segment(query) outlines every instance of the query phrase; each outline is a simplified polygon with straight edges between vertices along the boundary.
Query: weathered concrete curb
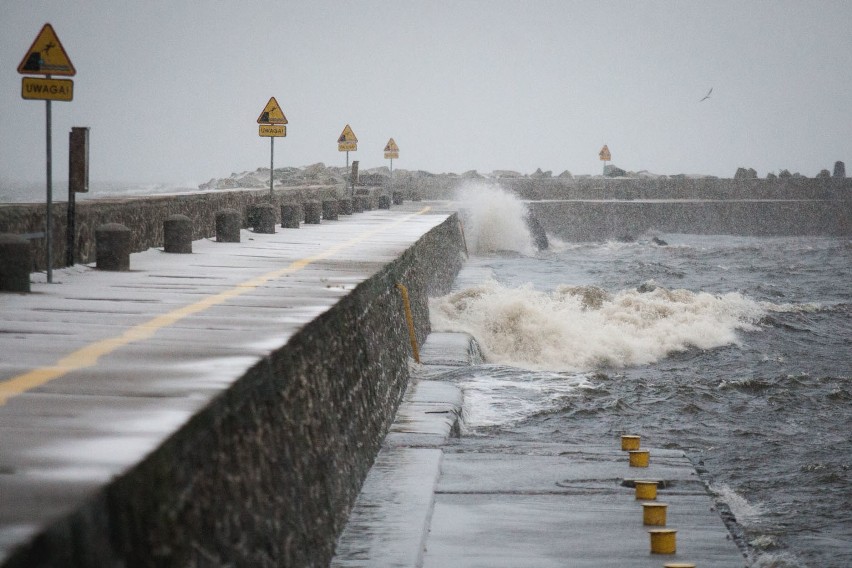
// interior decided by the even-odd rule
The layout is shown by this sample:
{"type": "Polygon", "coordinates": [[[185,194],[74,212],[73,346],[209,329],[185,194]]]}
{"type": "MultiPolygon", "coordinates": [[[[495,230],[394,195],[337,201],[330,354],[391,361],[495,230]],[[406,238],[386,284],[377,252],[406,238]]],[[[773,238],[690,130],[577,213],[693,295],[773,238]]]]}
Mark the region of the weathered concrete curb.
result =
{"type": "MultiPolygon", "coordinates": [[[[441,470],[442,448],[449,438],[458,436],[462,405],[461,391],[454,385],[442,381],[418,380],[410,384],[388,435],[359,495],[348,522],[338,542],[332,567],[421,566],[434,504],[434,495],[441,470]]],[[[421,348],[421,360],[425,366],[463,365],[474,363],[479,349],[468,334],[432,333],[421,348]]]]}

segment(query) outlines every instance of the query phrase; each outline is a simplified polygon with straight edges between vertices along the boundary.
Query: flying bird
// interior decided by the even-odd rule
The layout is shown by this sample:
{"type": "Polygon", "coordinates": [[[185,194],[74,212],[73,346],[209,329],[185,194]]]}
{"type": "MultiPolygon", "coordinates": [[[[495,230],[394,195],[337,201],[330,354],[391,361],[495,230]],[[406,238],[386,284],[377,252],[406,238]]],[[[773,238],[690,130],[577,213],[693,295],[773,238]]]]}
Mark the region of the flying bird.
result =
{"type": "Polygon", "coordinates": [[[711,94],[713,90],[712,86],[707,93],[699,102],[703,102],[705,100],[710,98],[710,94],[711,94]]]}

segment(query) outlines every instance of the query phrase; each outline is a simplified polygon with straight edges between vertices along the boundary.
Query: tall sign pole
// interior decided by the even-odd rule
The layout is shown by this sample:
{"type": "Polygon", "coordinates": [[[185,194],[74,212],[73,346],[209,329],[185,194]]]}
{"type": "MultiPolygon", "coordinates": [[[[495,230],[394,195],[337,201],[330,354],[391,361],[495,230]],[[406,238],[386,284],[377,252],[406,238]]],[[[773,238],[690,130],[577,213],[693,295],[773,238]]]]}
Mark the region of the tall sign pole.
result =
{"type": "MultiPolygon", "coordinates": [[[[354,132],[348,123],[346,125],[338,139],[338,150],[346,153],[346,165],[347,173],[349,170],[349,151],[357,151],[357,138],[354,132]]],[[[354,195],[354,176],[352,176],[350,171],[351,194],[352,192],[354,195]]]]}
{"type": "Polygon", "coordinates": [[[52,216],[52,100],[69,101],[73,100],[73,80],[51,79],[52,75],[74,76],[76,71],[51,25],[46,22],[16,70],[23,75],[44,75],[44,78],[22,77],[22,98],[29,100],[46,100],[46,221],[45,228],[47,275],[47,282],[52,283],[53,251],[52,216]]]}
{"type": "Polygon", "coordinates": [[[286,125],[289,122],[277,102],[275,97],[271,97],[256,121],[259,125],[259,137],[270,137],[270,181],[269,192],[270,202],[274,201],[273,182],[274,160],[274,137],[286,137],[286,125]]]}
{"type": "Polygon", "coordinates": [[[393,159],[399,159],[399,148],[395,142],[393,138],[390,138],[384,149],[384,158],[390,160],[390,181],[391,191],[393,191],[393,159]]]}

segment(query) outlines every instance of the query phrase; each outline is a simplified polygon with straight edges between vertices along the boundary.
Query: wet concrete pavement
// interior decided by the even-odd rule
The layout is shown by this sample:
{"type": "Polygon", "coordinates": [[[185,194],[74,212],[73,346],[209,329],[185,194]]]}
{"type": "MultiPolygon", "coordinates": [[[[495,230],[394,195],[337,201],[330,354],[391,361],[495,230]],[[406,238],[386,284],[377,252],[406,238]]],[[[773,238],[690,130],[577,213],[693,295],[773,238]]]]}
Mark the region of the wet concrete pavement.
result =
{"type": "Polygon", "coordinates": [[[85,264],[54,271],[54,284],[45,284],[43,274],[33,275],[32,294],[0,294],[0,521],[0,565],[19,543],[29,540],[54,519],[70,513],[105,484],[129,470],[267,354],[285,344],[294,333],[404,251],[448,216],[414,202],[390,211],[378,210],[289,231],[279,228],[274,235],[242,230],[240,243],[219,243],[209,238],[193,242],[193,254],[167,254],[158,249],[132,254],[130,272],[103,272],[85,264]]]}
{"type": "Polygon", "coordinates": [[[513,440],[499,437],[463,436],[449,419],[462,416],[462,394],[454,384],[440,380],[442,371],[477,361],[468,337],[463,334],[432,334],[422,349],[423,366],[415,370],[421,378],[412,383],[393,428],[366,483],[338,545],[338,552],[332,567],[370,567],[517,568],[596,567],[605,566],[662,568],[668,562],[691,562],[698,566],[740,568],[747,563],[732,539],[703,484],[682,451],[653,448],[648,468],[632,468],[617,439],[595,447],[513,440]],[[642,502],[636,500],[632,482],[637,479],[664,480],[656,501],[669,504],[666,527],[643,526],[642,502]],[[677,554],[651,554],[649,530],[656,528],[676,529],[677,554]]]}

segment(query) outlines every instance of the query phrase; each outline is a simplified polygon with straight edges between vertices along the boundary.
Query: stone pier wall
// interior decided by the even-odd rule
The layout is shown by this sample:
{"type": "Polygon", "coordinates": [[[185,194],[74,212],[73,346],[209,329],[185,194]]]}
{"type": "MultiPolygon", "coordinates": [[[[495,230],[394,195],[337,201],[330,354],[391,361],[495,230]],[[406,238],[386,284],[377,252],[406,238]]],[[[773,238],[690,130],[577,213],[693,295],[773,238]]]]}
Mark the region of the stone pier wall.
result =
{"type": "Polygon", "coordinates": [[[115,480],[76,511],[57,521],[26,548],[15,552],[2,568],[35,568],[65,566],[70,568],[203,567],[248,566],[256,567],[323,567],[329,565],[337,538],[398,407],[408,381],[409,338],[397,282],[408,286],[417,334],[422,345],[429,331],[427,296],[447,293],[461,265],[463,246],[457,217],[453,215],[316,319],[238,379],[227,391],[195,416],[133,470],[115,480]]]}
{"type": "MultiPolygon", "coordinates": [[[[75,255],[77,263],[95,262],[94,232],[98,226],[105,223],[119,223],[128,227],[132,234],[132,252],[140,252],[150,248],[163,246],[163,220],[174,214],[184,214],[193,221],[193,239],[207,238],[215,236],[215,213],[229,207],[242,213],[242,227],[249,227],[248,213],[252,205],[270,202],[269,189],[245,189],[240,190],[199,192],[173,195],[81,200],[75,204],[76,222],[75,255]]],[[[45,228],[46,208],[44,204],[1,204],[0,209],[0,233],[30,234],[43,232],[45,228]]],[[[307,186],[276,189],[273,200],[276,205],[313,199],[326,199],[343,195],[343,189],[335,186],[307,186]]],[[[58,202],[53,204],[52,237],[54,267],[65,267],[66,251],[67,202],[58,202]]],[[[39,238],[31,240],[33,246],[34,270],[45,270],[47,265],[45,239],[39,238]]]]}
{"type": "Polygon", "coordinates": [[[528,206],[547,232],[564,240],[585,241],[632,237],[654,230],[662,232],[759,236],[786,236],[807,235],[840,236],[852,235],[852,178],[714,179],[664,178],[658,179],[587,178],[572,180],[557,178],[505,178],[497,180],[443,177],[423,177],[413,180],[405,190],[428,199],[453,199],[460,188],[473,184],[498,186],[515,194],[528,202],[528,206]]]}
{"type": "MultiPolygon", "coordinates": [[[[494,180],[442,175],[396,180],[394,189],[402,192],[405,199],[455,199],[459,189],[470,184],[497,185],[533,203],[530,208],[541,215],[546,230],[564,239],[587,240],[617,237],[650,229],[668,232],[689,232],[743,235],[849,235],[852,210],[852,178],[702,179],[676,178],[646,179],[618,178],[588,178],[576,179],[523,177],[494,180]],[[553,201],[567,202],[557,206],[546,203],[553,201]]],[[[140,251],[163,245],[163,221],[172,214],[184,214],[192,220],[195,239],[215,236],[215,212],[225,208],[232,208],[242,212],[244,228],[248,226],[248,212],[252,205],[270,201],[268,188],[212,191],[164,196],[85,200],[77,203],[76,259],[78,263],[95,262],[94,231],[98,225],[109,222],[122,223],[132,230],[133,238],[132,251],[140,251]]],[[[45,206],[41,204],[0,204],[0,232],[22,234],[42,232],[45,225],[45,206]]],[[[275,204],[344,196],[343,186],[305,186],[275,189],[275,204]]],[[[64,267],[66,255],[66,202],[53,204],[53,267],[64,267]]],[[[46,269],[46,249],[43,237],[33,240],[34,271],[46,269]]],[[[375,193],[388,191],[387,187],[376,186],[368,189],[375,193]]]]}

